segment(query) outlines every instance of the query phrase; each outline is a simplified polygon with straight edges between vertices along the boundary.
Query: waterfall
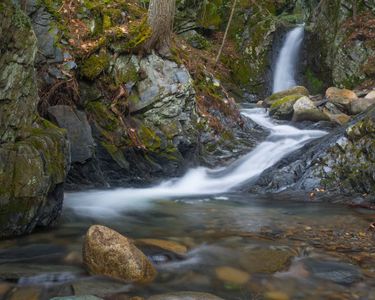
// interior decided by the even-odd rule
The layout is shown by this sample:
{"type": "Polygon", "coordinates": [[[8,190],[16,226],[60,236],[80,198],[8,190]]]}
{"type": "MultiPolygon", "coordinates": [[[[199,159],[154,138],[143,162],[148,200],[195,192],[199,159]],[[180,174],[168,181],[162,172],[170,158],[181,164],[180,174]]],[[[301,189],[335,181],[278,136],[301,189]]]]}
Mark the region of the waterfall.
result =
{"type": "Polygon", "coordinates": [[[322,136],[326,133],[318,130],[301,130],[288,125],[280,125],[273,123],[267,114],[263,109],[244,109],[241,113],[265,128],[269,129],[271,133],[267,139],[246,155],[225,168],[211,169],[200,167],[192,169],[186,173],[183,177],[167,181],[154,187],[148,188],[132,188],[120,189],[109,191],[95,191],[67,194],[65,206],[70,207],[79,214],[92,216],[112,217],[123,210],[131,208],[137,208],[142,207],[150,200],[184,197],[186,196],[211,195],[229,192],[234,188],[258,176],[266,169],[273,165],[286,155],[301,147],[309,141],[322,136]]]}
{"type": "Polygon", "coordinates": [[[285,90],[292,87],[297,85],[295,79],[296,68],[298,60],[299,55],[299,51],[304,37],[304,26],[300,25],[292,30],[288,33],[285,40],[276,64],[276,68],[274,76],[273,89],[273,93],[285,90]]]}

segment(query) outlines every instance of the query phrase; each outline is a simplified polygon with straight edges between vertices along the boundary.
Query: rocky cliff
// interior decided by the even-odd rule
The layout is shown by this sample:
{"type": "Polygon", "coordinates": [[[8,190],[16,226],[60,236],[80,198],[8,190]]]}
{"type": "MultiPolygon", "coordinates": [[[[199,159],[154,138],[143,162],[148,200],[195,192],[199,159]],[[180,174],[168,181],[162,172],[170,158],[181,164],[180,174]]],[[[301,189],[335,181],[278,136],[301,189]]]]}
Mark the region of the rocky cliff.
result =
{"type": "Polygon", "coordinates": [[[36,77],[34,67],[34,62],[37,49],[35,36],[31,28],[31,24],[27,16],[9,0],[4,0],[0,5],[0,16],[1,20],[0,33],[2,40],[0,47],[0,148],[0,238],[8,236],[29,233],[37,226],[47,226],[52,224],[61,212],[63,197],[63,186],[69,163],[69,149],[65,132],[37,115],[37,107],[39,99],[37,92],[36,77]]]}

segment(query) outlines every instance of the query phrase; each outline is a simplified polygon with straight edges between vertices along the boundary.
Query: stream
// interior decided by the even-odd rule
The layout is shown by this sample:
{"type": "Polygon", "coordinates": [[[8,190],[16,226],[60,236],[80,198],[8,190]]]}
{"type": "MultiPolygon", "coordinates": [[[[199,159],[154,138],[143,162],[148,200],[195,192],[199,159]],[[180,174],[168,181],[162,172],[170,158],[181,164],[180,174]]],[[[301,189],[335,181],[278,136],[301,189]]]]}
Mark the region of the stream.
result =
{"type": "Polygon", "coordinates": [[[168,292],[191,291],[209,292],[226,299],[375,299],[375,250],[372,234],[366,230],[373,215],[369,212],[308,201],[300,194],[278,195],[254,195],[236,192],[234,188],[254,178],[288,153],[300,147],[310,140],[322,136],[325,132],[313,130],[300,130],[290,126],[274,124],[261,109],[246,109],[243,114],[269,130],[271,135],[247,155],[228,167],[215,170],[203,168],[193,169],[182,178],[167,181],[158,186],[144,189],[120,189],[112,191],[92,191],[67,194],[62,220],[58,227],[49,231],[41,231],[29,236],[1,242],[0,265],[0,299],[49,299],[54,296],[95,294],[106,299],[125,299],[120,295],[147,296],[168,292]],[[83,237],[88,227],[93,224],[104,224],[134,239],[149,238],[173,241],[189,249],[185,255],[177,255],[166,250],[141,248],[155,263],[159,274],[155,282],[147,286],[132,285],[87,275],[82,265],[81,252],[83,237]]]}

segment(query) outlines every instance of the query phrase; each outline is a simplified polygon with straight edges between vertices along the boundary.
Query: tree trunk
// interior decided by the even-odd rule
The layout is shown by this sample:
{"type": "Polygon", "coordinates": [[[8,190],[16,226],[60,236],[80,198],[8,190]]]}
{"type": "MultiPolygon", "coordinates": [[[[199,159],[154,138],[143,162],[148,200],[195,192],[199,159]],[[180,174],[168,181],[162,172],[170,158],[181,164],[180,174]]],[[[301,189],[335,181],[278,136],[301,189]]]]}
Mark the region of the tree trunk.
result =
{"type": "Polygon", "coordinates": [[[233,0],[233,2],[230,16],[225,32],[222,42],[222,43],[215,61],[215,67],[219,61],[221,55],[226,41],[229,30],[234,14],[237,2],[237,0],[233,0]]]}
{"type": "Polygon", "coordinates": [[[152,50],[156,51],[163,56],[167,56],[170,55],[170,48],[171,38],[173,30],[173,23],[174,19],[175,11],[176,0],[151,0],[150,2],[148,14],[148,22],[152,29],[152,34],[148,41],[145,44],[144,48],[146,52],[150,52],[152,50]]]}

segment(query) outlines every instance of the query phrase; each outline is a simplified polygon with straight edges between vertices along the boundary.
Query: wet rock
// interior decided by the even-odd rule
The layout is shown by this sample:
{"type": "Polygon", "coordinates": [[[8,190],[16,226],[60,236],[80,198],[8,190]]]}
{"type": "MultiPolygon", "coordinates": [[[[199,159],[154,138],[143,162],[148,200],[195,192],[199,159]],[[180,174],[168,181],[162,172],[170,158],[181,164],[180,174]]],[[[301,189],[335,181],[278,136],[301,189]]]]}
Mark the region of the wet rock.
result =
{"type": "Polygon", "coordinates": [[[263,249],[254,249],[250,251],[245,253],[240,259],[241,266],[251,274],[254,273],[274,273],[282,270],[288,267],[294,255],[290,252],[285,250],[271,249],[265,248],[263,249]]]}
{"type": "Polygon", "coordinates": [[[223,266],[225,267],[219,267],[215,269],[216,277],[223,282],[238,285],[242,285],[248,282],[250,278],[249,274],[241,270],[230,267],[223,266]]]}
{"type": "Polygon", "coordinates": [[[316,277],[325,280],[331,281],[340,284],[352,284],[357,282],[362,279],[362,275],[354,265],[339,262],[329,261],[325,261],[312,259],[308,259],[304,261],[304,263],[309,271],[316,277]]]}
{"type": "Polygon", "coordinates": [[[294,113],[293,114],[293,121],[299,122],[302,121],[310,121],[314,122],[325,121],[329,120],[329,118],[315,106],[315,105],[309,98],[305,96],[297,100],[293,106],[294,113]]]}
{"type": "Polygon", "coordinates": [[[264,294],[264,298],[267,300],[289,300],[290,298],[286,293],[282,292],[274,291],[270,291],[272,292],[267,292],[264,294]]]}
{"type": "Polygon", "coordinates": [[[37,244],[35,245],[30,245],[21,247],[11,248],[0,250],[0,264],[6,263],[10,263],[26,261],[32,260],[34,262],[38,260],[44,261],[49,258],[49,259],[54,258],[61,256],[65,252],[65,248],[60,246],[45,244],[37,244]]]}
{"type": "Polygon", "coordinates": [[[350,110],[350,107],[352,102],[358,99],[357,95],[352,91],[347,89],[341,89],[334,87],[332,87],[326,90],[326,97],[328,100],[330,102],[347,112],[351,111],[350,110]]]}
{"type": "MultiPolygon", "coordinates": [[[[263,191],[272,192],[279,191],[286,187],[290,190],[305,191],[311,192],[316,189],[324,191],[323,195],[327,193],[343,195],[346,194],[353,196],[355,194],[368,195],[370,198],[375,192],[375,181],[373,173],[375,169],[374,162],[374,158],[375,109],[371,108],[367,113],[360,115],[351,122],[342,127],[338,128],[328,135],[312,142],[291,154],[262,174],[254,185],[251,191],[263,191]]],[[[347,198],[341,197],[342,201],[347,201],[347,198]]]]}
{"type": "Polygon", "coordinates": [[[70,106],[62,105],[55,106],[48,107],[48,112],[50,119],[56,123],[59,127],[67,130],[68,137],[71,147],[71,163],[83,163],[88,160],[92,158],[94,154],[95,144],[93,137],[92,138],[91,128],[88,122],[85,112],[76,109],[70,106]]]}
{"type": "Polygon", "coordinates": [[[146,283],[152,281],[156,275],[156,271],[151,263],[143,253],[127,238],[108,228],[103,226],[96,225],[90,227],[85,237],[83,248],[83,260],[89,272],[94,275],[102,275],[129,282],[137,282],[146,283]]]}
{"type": "Polygon", "coordinates": [[[176,293],[171,293],[156,295],[150,297],[146,300],[223,300],[223,299],[211,294],[198,292],[174,292],[176,293]]]}
{"type": "Polygon", "coordinates": [[[334,114],[330,113],[327,109],[324,108],[323,110],[324,114],[328,117],[331,122],[341,125],[343,125],[347,123],[351,120],[351,117],[343,113],[334,114]]]}
{"type": "Polygon", "coordinates": [[[5,295],[13,288],[13,285],[8,283],[0,283],[0,299],[5,299],[5,295]]]}
{"type": "Polygon", "coordinates": [[[140,239],[135,241],[136,245],[141,247],[144,246],[150,246],[155,247],[171,252],[175,253],[179,255],[185,255],[187,252],[187,247],[183,245],[173,241],[164,240],[152,239],[140,239]]]}
{"type": "Polygon", "coordinates": [[[22,287],[15,289],[8,297],[9,300],[26,300],[24,299],[31,300],[39,300],[42,295],[42,291],[40,288],[32,287],[22,287]]]}
{"type": "Polygon", "coordinates": [[[97,279],[95,278],[87,278],[89,279],[84,279],[73,282],[72,284],[74,295],[79,296],[83,296],[88,294],[95,295],[99,297],[103,297],[118,293],[124,292],[128,291],[128,286],[122,282],[115,281],[102,278],[97,279]]]}
{"type": "Polygon", "coordinates": [[[11,263],[7,264],[1,264],[0,271],[0,279],[10,281],[18,281],[29,282],[33,281],[34,283],[39,281],[39,283],[43,281],[46,282],[63,282],[67,280],[71,280],[84,272],[83,269],[71,266],[53,265],[43,265],[20,263],[11,263]]]}
{"type": "Polygon", "coordinates": [[[81,296],[75,296],[57,297],[52,298],[49,300],[103,300],[103,299],[96,296],[90,295],[83,295],[81,296]]]}
{"type": "Polygon", "coordinates": [[[267,107],[269,107],[277,101],[288,96],[296,95],[300,95],[300,97],[305,96],[309,96],[309,92],[305,87],[301,86],[297,86],[287,90],[276,93],[275,93],[269,97],[264,100],[264,105],[267,107]]]}

